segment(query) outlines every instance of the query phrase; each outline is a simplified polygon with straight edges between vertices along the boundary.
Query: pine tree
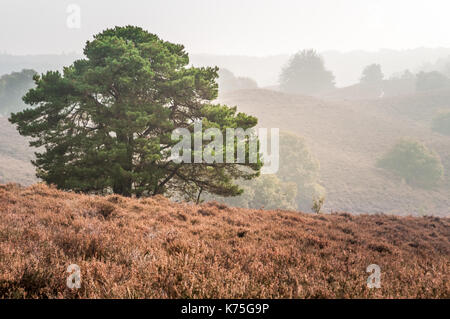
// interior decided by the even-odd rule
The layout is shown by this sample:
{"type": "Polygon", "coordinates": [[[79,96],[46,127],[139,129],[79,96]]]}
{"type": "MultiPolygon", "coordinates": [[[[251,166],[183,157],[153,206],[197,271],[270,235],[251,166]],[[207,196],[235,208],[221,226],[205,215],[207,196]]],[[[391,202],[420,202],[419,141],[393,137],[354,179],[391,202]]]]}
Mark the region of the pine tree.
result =
{"type": "Polygon", "coordinates": [[[24,95],[24,101],[32,107],[11,116],[10,121],[16,124],[21,135],[32,137],[31,146],[41,148],[33,163],[37,168],[37,177],[62,189],[83,192],[105,193],[109,191],[126,196],[147,196],[169,193],[194,199],[200,191],[231,197],[240,194],[242,190],[233,181],[240,178],[250,179],[259,175],[261,162],[240,164],[176,163],[170,160],[170,149],[177,141],[171,140],[171,133],[176,128],[188,128],[192,133],[194,121],[202,121],[204,130],[213,126],[224,132],[227,127],[253,128],[258,120],[227,106],[211,103],[217,96],[217,68],[205,68],[187,67],[189,58],[182,45],[167,42],[138,27],[128,26],[105,30],[86,43],[84,50],[85,57],[64,68],[63,73],[50,71],[34,77],[36,87],[24,95]]]}

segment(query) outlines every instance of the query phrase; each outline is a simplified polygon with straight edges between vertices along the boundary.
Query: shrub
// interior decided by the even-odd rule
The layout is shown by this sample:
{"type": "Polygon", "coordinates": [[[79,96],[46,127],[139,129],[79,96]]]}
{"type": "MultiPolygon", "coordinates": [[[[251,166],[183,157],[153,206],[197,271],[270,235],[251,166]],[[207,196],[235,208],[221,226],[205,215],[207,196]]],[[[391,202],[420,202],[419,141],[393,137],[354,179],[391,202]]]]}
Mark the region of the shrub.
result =
{"type": "Polygon", "coordinates": [[[450,112],[444,112],[446,113],[441,113],[436,116],[433,120],[432,125],[432,129],[437,132],[446,135],[450,136],[450,112]]]}
{"type": "MultiPolygon", "coordinates": [[[[262,165],[260,161],[221,165],[203,162],[194,164],[184,160],[174,160],[175,140],[190,148],[184,142],[185,134],[194,134],[193,120],[203,121],[204,129],[213,128],[223,131],[230,127],[239,127],[246,130],[257,125],[257,119],[240,112],[233,108],[213,102],[217,97],[217,68],[188,66],[189,58],[183,46],[165,41],[141,28],[128,25],[105,30],[86,43],[84,50],[85,58],[76,61],[62,72],[50,71],[34,78],[36,87],[27,92],[23,101],[35,109],[12,114],[9,120],[14,124],[21,135],[31,137],[30,145],[38,150],[32,163],[37,168],[37,176],[49,184],[55,184],[58,188],[79,192],[102,194],[111,192],[127,197],[135,196],[140,197],[174,193],[191,201],[203,192],[227,196],[237,196],[242,192],[235,182],[238,178],[251,179],[257,176],[262,165]],[[174,128],[186,128],[182,134],[175,133],[174,128]],[[176,101],[168,110],[168,101],[176,101]],[[115,132],[106,135],[101,132],[115,132]]],[[[219,149],[214,147],[216,158],[226,153],[226,147],[219,149]]]]}
{"type": "Polygon", "coordinates": [[[432,90],[445,89],[450,87],[450,80],[443,74],[436,71],[430,72],[421,72],[417,75],[416,90],[419,91],[428,91],[432,90]]]}
{"type": "Polygon", "coordinates": [[[226,197],[217,197],[205,196],[205,201],[213,200],[217,200],[230,206],[248,208],[263,209],[276,209],[297,210],[297,205],[296,201],[297,197],[297,184],[290,182],[283,182],[275,175],[262,175],[254,180],[241,182],[240,185],[244,191],[241,196],[224,198],[226,197]]]}
{"type": "Polygon", "coordinates": [[[67,193],[41,186],[25,188],[6,187],[0,188],[0,298],[122,299],[126,298],[165,299],[240,298],[251,299],[284,298],[445,298],[449,297],[448,264],[450,252],[448,241],[449,218],[429,217],[425,218],[372,215],[329,214],[320,216],[292,212],[251,210],[233,208],[221,210],[222,205],[215,203],[204,204],[200,206],[172,202],[161,196],[143,199],[120,197],[121,202],[115,207],[123,211],[119,218],[99,219],[86,213],[94,204],[104,202],[104,197],[67,193]],[[364,289],[368,275],[363,271],[374,261],[387,271],[382,272],[382,290],[364,289]],[[66,285],[69,274],[66,267],[74,263],[80,267],[81,289],[69,289],[66,285]],[[191,223],[177,217],[184,214],[191,223]],[[136,206],[142,206],[142,212],[134,210],[136,206]],[[209,211],[204,217],[198,210],[209,211]]]}
{"type": "Polygon", "coordinates": [[[286,183],[295,183],[297,186],[297,194],[296,199],[297,205],[297,209],[303,211],[309,211],[311,207],[311,199],[325,196],[325,188],[319,184],[320,170],[320,164],[309,148],[304,138],[288,132],[282,132],[280,135],[280,166],[277,175],[279,179],[286,183]]]}
{"type": "Polygon", "coordinates": [[[313,203],[312,210],[317,214],[319,214],[320,213],[324,203],[325,199],[324,197],[319,197],[321,198],[315,198],[313,199],[313,203]]]}
{"type": "Polygon", "coordinates": [[[436,184],[443,176],[443,167],[439,156],[434,151],[430,150],[424,145],[417,141],[404,139],[399,142],[378,161],[377,166],[391,171],[405,180],[409,184],[424,187],[430,187],[436,184]]]}

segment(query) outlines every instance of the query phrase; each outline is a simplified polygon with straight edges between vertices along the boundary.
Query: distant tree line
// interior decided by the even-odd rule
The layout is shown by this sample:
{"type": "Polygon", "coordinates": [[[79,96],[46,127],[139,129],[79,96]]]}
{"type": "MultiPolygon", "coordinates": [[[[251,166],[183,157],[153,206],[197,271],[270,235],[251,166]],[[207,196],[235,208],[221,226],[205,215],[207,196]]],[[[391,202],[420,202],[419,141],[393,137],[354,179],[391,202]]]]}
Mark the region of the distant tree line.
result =
{"type": "MultiPolygon", "coordinates": [[[[443,89],[450,89],[450,61],[442,71],[433,70],[427,71],[422,71],[415,74],[406,69],[403,73],[394,75],[389,78],[385,78],[380,64],[371,64],[364,68],[361,75],[359,84],[366,92],[372,90],[376,93],[376,96],[389,96],[443,89]]],[[[280,90],[289,93],[311,95],[320,95],[332,92],[335,88],[335,78],[332,72],[326,69],[323,58],[315,50],[308,49],[299,52],[293,56],[282,70],[279,79],[280,90]]]]}
{"type": "Polygon", "coordinates": [[[219,88],[219,92],[223,93],[226,92],[247,89],[255,89],[259,87],[256,81],[248,77],[239,77],[235,76],[232,72],[224,68],[220,68],[218,74],[219,75],[218,82],[219,88]]]}
{"type": "Polygon", "coordinates": [[[17,112],[21,111],[26,108],[26,104],[22,100],[22,98],[28,90],[34,86],[33,76],[37,73],[33,70],[25,69],[19,72],[14,72],[10,74],[4,75],[0,77],[0,115],[9,116],[9,114],[13,112],[17,112]]]}

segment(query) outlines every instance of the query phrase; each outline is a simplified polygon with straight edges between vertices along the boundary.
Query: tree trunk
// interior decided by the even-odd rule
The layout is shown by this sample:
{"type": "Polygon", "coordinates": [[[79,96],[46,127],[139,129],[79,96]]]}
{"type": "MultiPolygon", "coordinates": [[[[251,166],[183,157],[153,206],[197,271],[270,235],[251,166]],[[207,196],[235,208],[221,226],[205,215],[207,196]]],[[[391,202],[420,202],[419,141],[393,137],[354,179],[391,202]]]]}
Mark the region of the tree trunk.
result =
{"type": "MultiPolygon", "coordinates": [[[[128,173],[132,173],[133,165],[132,161],[133,157],[133,139],[128,137],[124,134],[117,134],[117,137],[120,142],[126,145],[127,153],[125,159],[119,163],[122,169],[128,173]]],[[[133,182],[130,176],[120,176],[114,181],[113,192],[126,197],[131,197],[132,193],[132,186],[133,182]]]]}
{"type": "Polygon", "coordinates": [[[204,188],[200,188],[196,202],[197,206],[200,202],[201,196],[203,189],[204,188]]]}

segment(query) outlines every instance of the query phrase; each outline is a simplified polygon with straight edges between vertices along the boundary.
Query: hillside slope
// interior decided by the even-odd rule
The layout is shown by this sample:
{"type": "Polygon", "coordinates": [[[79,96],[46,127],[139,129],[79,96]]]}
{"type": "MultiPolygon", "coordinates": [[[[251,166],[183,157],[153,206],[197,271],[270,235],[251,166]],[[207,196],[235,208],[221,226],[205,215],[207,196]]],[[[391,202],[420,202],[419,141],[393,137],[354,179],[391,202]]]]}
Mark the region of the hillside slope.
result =
{"type": "MultiPolygon", "coordinates": [[[[220,101],[231,106],[238,105],[238,110],[257,116],[261,127],[276,127],[305,137],[306,141],[321,164],[321,184],[328,190],[324,209],[328,211],[344,211],[354,213],[384,213],[450,216],[450,137],[431,132],[431,122],[434,115],[441,110],[450,110],[450,91],[432,92],[392,98],[354,101],[326,101],[316,98],[290,94],[261,89],[230,92],[222,95],[220,101]],[[375,167],[376,160],[398,140],[404,137],[412,137],[420,140],[439,154],[446,170],[445,178],[436,189],[427,190],[409,186],[397,178],[375,167]]],[[[0,183],[17,182],[23,185],[30,185],[36,181],[34,166],[30,163],[34,150],[29,148],[27,139],[20,136],[14,127],[4,117],[0,117],[0,183]]]]}
{"type": "Polygon", "coordinates": [[[304,137],[321,164],[321,184],[327,189],[326,210],[363,213],[430,214],[442,216],[450,216],[450,138],[431,132],[431,119],[438,110],[449,109],[450,105],[446,104],[450,97],[450,92],[442,92],[393,98],[357,101],[326,101],[313,97],[294,95],[268,90],[259,89],[235,91],[221,95],[220,102],[233,106],[237,105],[239,110],[258,117],[258,126],[269,128],[277,127],[281,130],[290,131],[304,137]],[[446,172],[446,176],[439,186],[434,189],[429,190],[412,187],[391,175],[375,167],[376,160],[380,157],[400,139],[406,137],[416,138],[435,150],[441,156],[446,172]]]}
{"type": "Polygon", "coordinates": [[[9,123],[7,118],[0,116],[0,183],[15,182],[24,185],[30,185],[38,180],[35,178],[35,170],[30,161],[34,158],[34,150],[28,147],[28,140],[20,135],[12,124],[9,123]]]}
{"type": "Polygon", "coordinates": [[[279,211],[266,211],[232,208],[215,203],[208,203],[197,206],[184,203],[174,203],[162,197],[131,199],[118,196],[101,197],[62,192],[40,185],[24,188],[9,184],[0,186],[0,298],[7,298],[233,298],[373,298],[409,297],[414,298],[450,298],[450,220],[446,218],[428,217],[422,218],[369,215],[330,214],[318,215],[279,211]],[[66,287],[67,267],[71,264],[79,265],[81,272],[81,288],[73,291],[66,287]],[[378,264],[381,268],[381,289],[369,289],[366,285],[368,274],[365,269],[371,264],[378,264]]]}

